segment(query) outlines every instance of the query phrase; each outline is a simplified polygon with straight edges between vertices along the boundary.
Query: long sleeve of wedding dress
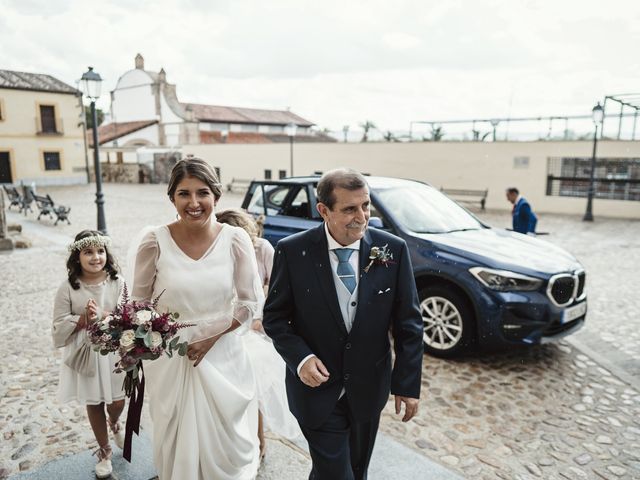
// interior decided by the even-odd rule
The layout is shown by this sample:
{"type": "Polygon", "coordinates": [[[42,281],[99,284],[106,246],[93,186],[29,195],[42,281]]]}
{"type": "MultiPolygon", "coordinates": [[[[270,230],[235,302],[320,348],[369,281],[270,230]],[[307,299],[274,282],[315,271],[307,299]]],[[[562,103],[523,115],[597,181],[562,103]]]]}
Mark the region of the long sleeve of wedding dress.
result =
{"type": "Polygon", "coordinates": [[[149,231],[143,236],[141,241],[136,250],[133,268],[133,282],[131,294],[132,298],[138,300],[150,300],[153,295],[154,286],[156,275],[156,266],[158,258],[160,254],[160,250],[156,236],[153,231],[149,231]]]}
{"type": "Polygon", "coordinates": [[[258,273],[258,267],[254,248],[248,235],[242,230],[238,230],[232,241],[231,250],[234,267],[234,279],[235,297],[233,301],[233,317],[241,326],[238,333],[245,333],[251,326],[254,320],[261,318],[264,301],[264,292],[261,279],[258,273]]]}

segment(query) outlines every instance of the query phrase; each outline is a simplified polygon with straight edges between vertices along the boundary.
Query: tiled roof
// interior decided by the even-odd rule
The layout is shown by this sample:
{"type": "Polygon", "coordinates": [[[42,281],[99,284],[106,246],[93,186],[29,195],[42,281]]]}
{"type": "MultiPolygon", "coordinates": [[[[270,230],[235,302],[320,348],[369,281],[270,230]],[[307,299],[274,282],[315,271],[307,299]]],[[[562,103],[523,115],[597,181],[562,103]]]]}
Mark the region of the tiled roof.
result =
{"type": "Polygon", "coordinates": [[[77,89],[49,75],[5,70],[0,70],[0,88],[40,91],[59,93],[77,94],[81,93],[77,89]]]}
{"type": "Polygon", "coordinates": [[[187,103],[181,103],[185,108],[192,111],[196,119],[203,122],[235,123],[271,125],[286,125],[293,122],[299,126],[311,126],[315,124],[289,111],[257,109],[187,103]]]}
{"type": "Polygon", "coordinates": [[[239,144],[252,144],[271,143],[269,139],[263,134],[250,132],[230,132],[224,140],[220,132],[212,132],[200,131],[200,142],[203,144],[215,144],[220,143],[239,144]]]}
{"type": "MultiPolygon", "coordinates": [[[[143,121],[139,121],[115,123],[104,124],[98,127],[98,140],[100,145],[111,141],[137,131],[157,123],[157,120],[145,120],[143,121]]],[[[87,135],[88,146],[93,148],[93,138],[91,129],[88,128],[87,135]]]]}
{"type": "MultiPolygon", "coordinates": [[[[201,143],[206,144],[229,143],[227,144],[253,144],[276,143],[290,142],[288,135],[278,134],[266,134],[251,132],[230,132],[224,141],[220,132],[210,132],[200,131],[200,139],[201,143]]],[[[300,143],[318,143],[337,142],[333,138],[323,134],[318,134],[314,135],[295,135],[295,142],[300,143]]]]}

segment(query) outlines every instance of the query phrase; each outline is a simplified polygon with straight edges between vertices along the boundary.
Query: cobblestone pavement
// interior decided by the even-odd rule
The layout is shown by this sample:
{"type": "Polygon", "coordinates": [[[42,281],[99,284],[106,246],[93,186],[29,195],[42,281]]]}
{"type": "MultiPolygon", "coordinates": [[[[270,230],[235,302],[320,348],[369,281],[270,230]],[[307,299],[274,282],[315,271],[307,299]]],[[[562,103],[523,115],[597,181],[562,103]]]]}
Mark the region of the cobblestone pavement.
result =
{"type": "MultiPolygon", "coordinates": [[[[423,399],[418,417],[407,425],[397,421],[391,401],[384,410],[381,430],[426,456],[473,479],[640,479],[640,392],[634,379],[640,363],[638,304],[632,290],[640,263],[640,222],[600,219],[596,208],[596,223],[584,224],[579,217],[541,215],[539,230],[552,232],[544,239],[560,245],[574,253],[587,269],[590,307],[587,325],[577,334],[562,342],[532,348],[449,361],[426,357],[423,372],[423,399]],[[592,357],[577,348],[573,337],[597,353],[592,357]],[[601,357],[610,361],[615,368],[602,367],[601,357]],[[618,372],[629,373],[625,379],[618,372]]],[[[0,255],[0,328],[12,335],[4,343],[0,373],[0,479],[21,470],[29,470],[55,458],[95,446],[82,406],[60,405],[55,400],[60,356],[51,346],[50,327],[53,295],[64,277],[65,245],[79,229],[96,226],[92,186],[45,189],[57,202],[72,206],[71,219],[74,225],[52,227],[50,220],[42,220],[39,227],[32,213],[26,218],[9,213],[8,222],[22,221],[34,247],[0,255]]],[[[143,225],[171,222],[175,215],[162,186],[105,185],[107,222],[116,253],[124,265],[128,242],[143,225]]],[[[509,226],[508,214],[490,213],[481,216],[494,226],[509,226]]],[[[238,206],[241,196],[223,196],[220,207],[238,206]]]]}

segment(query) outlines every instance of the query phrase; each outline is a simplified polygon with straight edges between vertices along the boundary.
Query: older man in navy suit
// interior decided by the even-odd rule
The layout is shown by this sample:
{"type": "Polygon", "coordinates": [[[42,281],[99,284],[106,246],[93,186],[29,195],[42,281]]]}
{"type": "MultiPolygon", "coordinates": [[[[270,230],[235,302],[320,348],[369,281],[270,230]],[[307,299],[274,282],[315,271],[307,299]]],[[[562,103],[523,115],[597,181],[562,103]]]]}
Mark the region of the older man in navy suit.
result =
{"type": "Polygon", "coordinates": [[[513,231],[525,234],[529,233],[534,234],[537,222],[537,217],[533,212],[530,205],[526,199],[519,194],[519,190],[513,187],[507,189],[506,196],[509,202],[513,204],[512,215],[512,219],[513,231]]]}
{"type": "Polygon", "coordinates": [[[381,414],[390,393],[394,394],[396,414],[400,414],[404,405],[403,421],[408,421],[417,413],[423,352],[421,314],[408,250],[404,240],[383,231],[367,227],[370,205],[369,191],[365,178],[353,169],[338,169],[325,173],[317,186],[318,210],[324,221],[319,227],[287,237],[278,243],[263,320],[264,329],[287,364],[286,383],[290,409],[297,419],[308,442],[313,464],[309,478],[317,480],[365,480],[381,414]],[[389,331],[394,339],[395,361],[392,361],[389,331]]]}

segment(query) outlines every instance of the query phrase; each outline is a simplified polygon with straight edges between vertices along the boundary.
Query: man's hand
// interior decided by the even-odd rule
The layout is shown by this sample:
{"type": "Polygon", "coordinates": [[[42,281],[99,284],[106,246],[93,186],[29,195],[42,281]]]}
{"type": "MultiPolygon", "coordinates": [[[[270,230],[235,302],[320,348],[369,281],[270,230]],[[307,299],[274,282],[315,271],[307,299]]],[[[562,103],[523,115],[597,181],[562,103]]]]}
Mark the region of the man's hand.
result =
{"type": "Polygon", "coordinates": [[[299,374],[300,378],[305,385],[312,387],[316,387],[327,381],[329,378],[329,373],[321,360],[314,356],[308,359],[302,366],[299,374]]]}
{"type": "Polygon", "coordinates": [[[405,405],[405,413],[402,419],[403,422],[407,422],[417,414],[418,408],[419,399],[395,395],[395,408],[396,414],[401,414],[401,404],[404,403],[405,405]]]}

